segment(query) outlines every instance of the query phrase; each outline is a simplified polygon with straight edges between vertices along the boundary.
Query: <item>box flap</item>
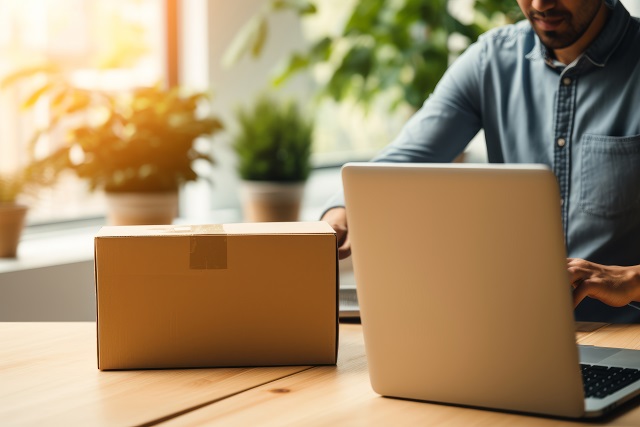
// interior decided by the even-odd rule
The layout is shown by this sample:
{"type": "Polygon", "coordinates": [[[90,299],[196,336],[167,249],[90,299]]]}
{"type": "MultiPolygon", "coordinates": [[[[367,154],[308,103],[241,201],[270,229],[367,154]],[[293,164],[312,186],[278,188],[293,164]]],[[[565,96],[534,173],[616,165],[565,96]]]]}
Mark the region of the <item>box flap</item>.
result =
{"type": "Polygon", "coordinates": [[[224,228],[227,233],[239,235],[246,234],[253,234],[257,235],[264,234],[334,234],[335,232],[325,221],[314,221],[312,222],[265,222],[247,223],[225,224],[224,228]]]}
{"type": "Polygon", "coordinates": [[[256,235],[279,234],[335,234],[334,230],[325,221],[312,221],[308,222],[270,222],[219,224],[191,225],[174,225],[106,226],[101,228],[95,237],[133,237],[138,236],[197,235],[256,235]]]}

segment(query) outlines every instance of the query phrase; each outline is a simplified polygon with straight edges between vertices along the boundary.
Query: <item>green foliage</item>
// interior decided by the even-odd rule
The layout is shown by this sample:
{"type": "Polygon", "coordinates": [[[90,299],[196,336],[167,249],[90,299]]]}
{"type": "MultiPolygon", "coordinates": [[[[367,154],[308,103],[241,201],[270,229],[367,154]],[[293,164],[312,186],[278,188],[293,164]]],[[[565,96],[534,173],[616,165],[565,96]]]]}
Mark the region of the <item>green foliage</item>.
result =
{"type": "Polygon", "coordinates": [[[316,13],[316,8],[314,4],[306,0],[270,0],[262,5],[263,6],[256,15],[251,18],[240,30],[225,53],[222,62],[227,65],[231,65],[237,62],[246,52],[250,52],[252,56],[257,57],[259,56],[263,48],[268,35],[268,17],[271,13],[285,11],[292,11],[301,16],[309,15],[316,13]]]}
{"type": "MultiPolygon", "coordinates": [[[[273,80],[277,86],[299,72],[319,64],[329,65],[332,71],[329,80],[319,93],[338,101],[348,98],[354,99],[366,108],[382,93],[391,98],[389,109],[408,104],[415,109],[419,108],[434,88],[449,65],[450,57],[461,53],[450,49],[449,41],[452,34],[463,35],[469,43],[491,27],[500,16],[504,22],[513,22],[522,16],[516,2],[512,0],[476,0],[475,5],[475,16],[473,22],[466,24],[461,22],[449,12],[447,0],[418,0],[372,1],[361,0],[357,2],[342,31],[336,36],[326,36],[312,43],[306,51],[294,53],[289,57],[283,71],[273,80]]],[[[233,57],[237,59],[244,53],[250,52],[254,57],[260,54],[268,33],[267,22],[262,11],[259,15],[260,25],[247,25],[239,35],[245,43],[236,43],[233,57]]],[[[310,10],[306,14],[312,14],[318,8],[310,2],[310,10]]]]}
{"type": "Polygon", "coordinates": [[[525,18],[521,10],[515,1],[511,0],[475,0],[475,9],[484,17],[491,19],[497,16],[504,15],[506,22],[513,23],[525,18]]]}
{"type": "Polygon", "coordinates": [[[104,91],[90,91],[74,87],[68,83],[55,67],[45,66],[21,71],[7,77],[0,86],[12,85],[38,74],[46,75],[46,82],[32,93],[23,104],[23,108],[31,108],[41,100],[49,102],[51,117],[49,126],[36,132],[31,145],[32,152],[37,152],[37,147],[44,139],[64,135],[60,140],[51,141],[57,148],[47,157],[36,160],[29,168],[40,183],[52,184],[63,170],[72,170],[81,178],[88,180],[91,189],[101,188],[113,192],[144,191],[176,191],[182,183],[198,179],[192,165],[197,159],[214,162],[210,156],[197,150],[194,145],[195,139],[201,136],[214,134],[223,127],[217,118],[200,114],[200,107],[209,100],[206,93],[182,95],[178,88],[164,89],[159,86],[138,89],[130,93],[112,93],[104,91]]]}
{"type": "Polygon", "coordinates": [[[306,181],[311,170],[310,156],[311,152],[313,125],[311,120],[305,117],[295,102],[280,102],[263,95],[255,103],[250,109],[238,109],[236,114],[240,128],[233,141],[233,147],[238,156],[238,173],[244,180],[291,182],[306,181]]]}
{"type": "Polygon", "coordinates": [[[195,160],[214,161],[210,156],[195,149],[194,142],[196,138],[213,133],[221,128],[221,123],[213,117],[198,118],[196,112],[200,101],[206,99],[206,95],[201,93],[182,97],[177,89],[165,90],[154,87],[135,90],[131,96],[110,97],[108,102],[111,107],[105,120],[101,124],[77,127],[70,131],[67,145],[50,159],[57,163],[56,156],[64,156],[79,177],[87,179],[92,189],[100,187],[108,191],[176,191],[183,182],[195,181],[198,177],[192,166],[195,160]],[[74,162],[71,151],[79,147],[82,153],[80,162],[74,162]]]}

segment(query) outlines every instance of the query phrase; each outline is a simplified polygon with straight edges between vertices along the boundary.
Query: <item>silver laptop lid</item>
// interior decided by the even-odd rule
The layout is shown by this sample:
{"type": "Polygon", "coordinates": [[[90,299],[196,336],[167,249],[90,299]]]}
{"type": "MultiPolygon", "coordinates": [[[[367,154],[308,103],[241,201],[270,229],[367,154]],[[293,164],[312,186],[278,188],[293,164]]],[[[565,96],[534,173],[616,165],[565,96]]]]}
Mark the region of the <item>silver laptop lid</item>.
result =
{"type": "Polygon", "coordinates": [[[575,337],[570,289],[567,276],[558,190],[554,174],[543,166],[529,165],[394,164],[363,163],[344,165],[343,179],[355,274],[371,382],[375,392],[389,396],[563,416],[578,417],[584,413],[584,403],[575,337]]]}

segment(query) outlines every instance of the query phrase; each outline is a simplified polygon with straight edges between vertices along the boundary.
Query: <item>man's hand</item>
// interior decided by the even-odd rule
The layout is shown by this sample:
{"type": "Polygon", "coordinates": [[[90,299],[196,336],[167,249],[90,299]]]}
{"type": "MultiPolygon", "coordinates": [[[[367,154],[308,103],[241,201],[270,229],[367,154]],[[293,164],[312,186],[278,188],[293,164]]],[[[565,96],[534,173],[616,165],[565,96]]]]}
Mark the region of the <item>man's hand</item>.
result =
{"type": "Polygon", "coordinates": [[[341,207],[329,209],[321,219],[329,224],[333,228],[337,235],[338,243],[338,255],[339,259],[345,259],[351,255],[351,247],[349,239],[347,222],[346,209],[341,207]]]}
{"type": "Polygon", "coordinates": [[[640,266],[621,267],[617,266],[606,266],[575,258],[567,258],[567,266],[573,291],[574,306],[578,305],[585,297],[591,297],[611,306],[620,307],[625,305],[632,301],[640,301],[640,266]]]}

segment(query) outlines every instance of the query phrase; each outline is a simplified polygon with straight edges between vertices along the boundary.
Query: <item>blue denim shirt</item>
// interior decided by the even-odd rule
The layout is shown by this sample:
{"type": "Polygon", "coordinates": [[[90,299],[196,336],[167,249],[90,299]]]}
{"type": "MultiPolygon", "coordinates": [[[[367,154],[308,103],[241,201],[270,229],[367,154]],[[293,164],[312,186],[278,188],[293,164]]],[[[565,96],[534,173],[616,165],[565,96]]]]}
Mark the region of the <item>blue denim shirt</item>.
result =
{"type": "MultiPolygon", "coordinates": [[[[563,222],[568,255],[610,265],[640,265],[640,20],[631,17],[621,3],[617,1],[602,32],[583,54],[572,63],[566,66],[552,59],[527,21],[493,30],[483,35],[453,63],[423,106],[409,121],[395,140],[373,160],[391,162],[450,162],[461,152],[480,129],[484,129],[489,163],[540,163],[548,165],[556,174],[561,192],[563,222]]],[[[613,309],[590,299],[579,306],[576,315],[580,320],[640,321],[640,312],[631,308],[613,309]]],[[[338,196],[331,205],[344,205],[338,196]]]]}

